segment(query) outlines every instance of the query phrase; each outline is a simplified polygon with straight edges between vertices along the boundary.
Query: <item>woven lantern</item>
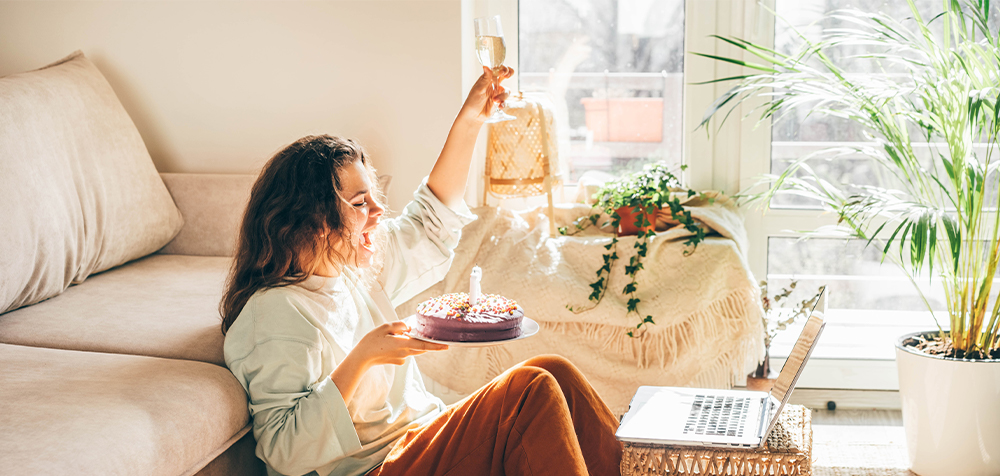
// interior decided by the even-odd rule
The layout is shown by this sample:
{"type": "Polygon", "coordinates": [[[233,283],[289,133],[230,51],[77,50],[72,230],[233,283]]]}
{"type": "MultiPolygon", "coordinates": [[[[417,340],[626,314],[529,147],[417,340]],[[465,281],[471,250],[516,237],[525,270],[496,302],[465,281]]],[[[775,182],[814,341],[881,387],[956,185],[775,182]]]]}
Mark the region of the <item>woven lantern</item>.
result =
{"type": "Polygon", "coordinates": [[[561,182],[561,176],[558,172],[558,143],[555,121],[555,115],[551,106],[543,97],[519,94],[507,100],[504,111],[517,119],[490,124],[486,155],[484,197],[482,201],[485,205],[489,193],[501,198],[524,197],[546,194],[548,198],[550,233],[555,234],[553,188],[561,182]]]}

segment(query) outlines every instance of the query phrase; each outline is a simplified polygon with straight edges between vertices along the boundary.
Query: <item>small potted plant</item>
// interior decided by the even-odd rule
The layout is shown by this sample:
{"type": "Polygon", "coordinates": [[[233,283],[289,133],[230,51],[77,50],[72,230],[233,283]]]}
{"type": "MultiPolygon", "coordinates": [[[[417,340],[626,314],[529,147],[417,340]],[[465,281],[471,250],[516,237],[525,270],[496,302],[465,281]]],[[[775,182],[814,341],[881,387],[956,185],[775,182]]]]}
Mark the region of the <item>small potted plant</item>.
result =
{"type": "Polygon", "coordinates": [[[763,359],[758,365],[754,372],[748,375],[746,386],[748,390],[763,391],[769,391],[778,375],[778,371],[770,366],[770,346],[777,334],[782,331],[802,317],[808,317],[824,290],[825,286],[819,287],[814,295],[789,307],[785,307],[798,284],[797,280],[792,280],[790,284],[774,294],[769,296],[768,282],[763,280],[759,283],[763,310],[762,321],[764,332],[763,338],[765,347],[765,354],[763,359]]]}
{"type": "MultiPolygon", "coordinates": [[[[706,231],[682,204],[682,200],[700,194],[684,187],[678,178],[662,163],[645,165],[644,170],[605,184],[594,195],[593,213],[577,220],[574,225],[575,230],[569,233],[566,227],[558,228],[562,235],[571,235],[590,226],[596,226],[604,214],[610,218],[601,227],[609,225],[617,234],[605,248],[607,252],[603,256],[603,266],[596,271],[596,281],[590,285],[592,290],[589,299],[594,305],[584,308],[567,306],[572,312],[582,312],[590,309],[600,303],[606,291],[612,268],[619,258],[618,253],[619,236],[637,235],[633,245],[636,253],[625,267],[625,272],[631,281],[623,288],[622,293],[629,298],[627,302],[627,314],[635,313],[641,321],[626,333],[630,336],[636,337],[642,333],[644,324],[655,324],[652,315],[642,316],[639,310],[640,299],[636,296],[638,272],[643,269],[642,259],[647,255],[649,237],[656,236],[655,225],[657,214],[669,212],[670,220],[678,223],[693,234],[684,243],[692,248],[685,252],[689,253],[706,237],[706,231]]],[[[711,203],[714,199],[710,197],[704,197],[711,203]]]]}

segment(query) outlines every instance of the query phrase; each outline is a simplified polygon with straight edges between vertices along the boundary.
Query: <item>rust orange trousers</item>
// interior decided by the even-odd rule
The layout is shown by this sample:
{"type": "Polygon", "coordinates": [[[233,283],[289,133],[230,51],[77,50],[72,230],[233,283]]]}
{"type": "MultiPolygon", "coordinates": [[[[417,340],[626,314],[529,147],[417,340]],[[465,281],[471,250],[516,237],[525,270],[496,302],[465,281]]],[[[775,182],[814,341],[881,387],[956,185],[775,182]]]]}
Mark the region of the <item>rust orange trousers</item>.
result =
{"type": "Polygon", "coordinates": [[[409,431],[393,447],[382,466],[369,473],[380,476],[413,475],[473,475],[529,475],[546,476],[579,475],[605,476],[620,475],[619,467],[622,455],[622,445],[613,437],[619,421],[576,367],[562,356],[548,355],[532,358],[513,367],[467,398],[451,406],[441,415],[426,425],[409,431]]]}

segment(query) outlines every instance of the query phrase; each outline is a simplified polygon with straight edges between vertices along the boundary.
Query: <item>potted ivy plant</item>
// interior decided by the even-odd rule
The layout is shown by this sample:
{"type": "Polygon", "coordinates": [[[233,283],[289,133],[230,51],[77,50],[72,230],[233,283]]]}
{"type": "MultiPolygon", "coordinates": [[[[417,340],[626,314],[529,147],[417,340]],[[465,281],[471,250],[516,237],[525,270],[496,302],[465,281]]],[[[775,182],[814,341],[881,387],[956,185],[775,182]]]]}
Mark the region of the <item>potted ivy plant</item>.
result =
{"type": "MultiPolygon", "coordinates": [[[[684,187],[679,179],[662,162],[645,165],[643,170],[607,183],[595,193],[592,213],[577,220],[572,231],[565,227],[558,228],[561,235],[570,235],[601,222],[602,217],[609,217],[602,225],[611,227],[616,233],[603,254],[603,264],[596,272],[596,280],[590,284],[591,290],[589,298],[593,305],[581,307],[566,306],[572,312],[581,312],[591,309],[601,302],[606,292],[612,269],[619,259],[619,237],[631,235],[637,236],[632,244],[635,253],[623,268],[630,281],[620,292],[628,298],[626,315],[634,314],[640,319],[637,325],[627,331],[628,336],[636,337],[644,333],[646,324],[655,324],[654,316],[647,314],[644,318],[639,309],[641,301],[637,296],[639,272],[643,269],[642,259],[647,255],[649,238],[656,235],[655,226],[657,214],[669,213],[671,219],[693,234],[684,243],[690,247],[685,253],[690,253],[706,237],[706,231],[683,205],[681,200],[702,194],[684,187]]],[[[705,197],[710,203],[713,197],[705,197]]]]}
{"type": "Polygon", "coordinates": [[[990,1],[943,1],[944,11],[926,20],[911,0],[911,18],[894,18],[885,14],[843,9],[832,14],[847,27],[829,31],[821,41],[802,37],[802,48],[790,55],[736,38],[718,38],[757,58],[751,61],[710,55],[700,55],[744,66],[753,72],[732,78],[739,82],[712,105],[701,125],[706,125],[714,114],[758,96],[767,100],[759,109],[761,120],[769,120],[787,106],[808,105],[811,113],[849,120],[865,129],[869,144],[838,147],[866,158],[871,164],[892,176],[897,185],[869,186],[836,183],[821,176],[811,165],[822,154],[798,158],[783,174],[764,176],[761,187],[746,196],[766,207],[777,194],[792,194],[813,198],[838,217],[838,230],[878,248],[885,259],[898,265],[916,286],[917,279],[939,278],[946,299],[947,319],[942,322],[922,295],[939,328],[900,337],[895,344],[900,390],[911,470],[923,476],[1000,475],[1000,300],[992,295],[1000,253],[1000,162],[997,158],[1000,123],[1000,35],[990,27],[990,1]],[[903,69],[903,75],[851,75],[833,62],[827,52],[838,46],[867,51],[864,57],[903,69]],[[930,144],[930,158],[916,153],[916,141],[930,144]]]}

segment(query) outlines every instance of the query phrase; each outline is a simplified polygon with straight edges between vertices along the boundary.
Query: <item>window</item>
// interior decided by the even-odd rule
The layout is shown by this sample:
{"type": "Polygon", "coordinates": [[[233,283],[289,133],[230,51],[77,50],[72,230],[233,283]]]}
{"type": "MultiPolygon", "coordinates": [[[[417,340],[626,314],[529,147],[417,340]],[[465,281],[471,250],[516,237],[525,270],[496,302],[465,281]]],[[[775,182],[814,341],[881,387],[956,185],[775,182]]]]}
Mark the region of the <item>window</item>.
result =
{"type": "Polygon", "coordinates": [[[683,159],[684,0],[526,0],[519,3],[519,84],[523,91],[548,91],[553,100],[560,132],[562,162],[568,183],[575,183],[585,171],[595,170],[617,175],[641,169],[645,163],[660,161],[679,167],[683,159]]]}
{"type": "MultiPolygon", "coordinates": [[[[779,113],[788,117],[773,125],[771,132],[771,173],[782,173],[791,161],[833,146],[867,144],[864,131],[852,121],[828,116],[810,115],[810,107],[802,106],[783,110],[779,113]]],[[[852,2],[845,0],[778,0],[776,5],[779,18],[775,23],[775,50],[788,54],[794,53],[801,44],[800,35],[815,41],[822,40],[826,31],[857,27],[852,23],[827,16],[836,10],[853,7],[852,2]]],[[[880,175],[885,171],[874,166],[863,156],[847,155],[816,164],[818,173],[831,182],[884,186],[894,186],[893,179],[880,175]]],[[[908,77],[904,69],[893,63],[863,56],[870,53],[879,53],[870,48],[849,50],[845,47],[825,50],[829,57],[836,65],[857,76],[877,76],[897,82],[906,82],[908,77]]],[[[861,8],[865,11],[880,12],[894,18],[904,19],[913,16],[907,1],[874,0],[865,3],[861,8]]],[[[939,0],[914,0],[924,19],[929,19],[943,7],[939,0]]],[[[799,208],[816,208],[805,199],[785,196],[772,203],[772,207],[799,208]]],[[[931,146],[927,144],[915,144],[918,149],[930,154],[931,146]]],[[[923,135],[915,128],[911,128],[911,136],[916,137],[923,135]]],[[[940,27],[942,22],[934,22],[931,27],[940,27]]]]}
{"type": "MultiPolygon", "coordinates": [[[[705,81],[743,73],[737,66],[694,56],[691,52],[736,56],[741,52],[708,35],[734,36],[788,51],[796,46],[792,27],[808,37],[820,37],[826,29],[840,26],[823,17],[834,9],[854,7],[882,11],[901,18],[909,16],[907,2],[880,0],[860,3],[846,0],[520,0],[517,18],[519,85],[522,90],[547,90],[558,95],[564,155],[570,184],[589,169],[616,174],[632,170],[653,159],[689,166],[683,176],[692,188],[721,190],[731,194],[749,188],[761,174],[784,171],[790,160],[834,144],[865,142],[864,136],[853,124],[808,115],[806,110],[788,111],[791,117],[777,124],[738,120],[756,105],[748,102],[723,125],[708,132],[695,129],[709,105],[733,84],[697,85],[705,81]],[[631,127],[615,115],[615,101],[645,103],[661,112],[631,127]]],[[[778,285],[795,277],[804,285],[829,285],[828,328],[801,381],[803,386],[818,388],[896,389],[893,341],[903,333],[935,327],[907,277],[888,263],[882,265],[876,249],[864,249],[863,243],[830,237],[803,241],[798,230],[814,230],[837,221],[808,201],[781,199],[770,212],[747,211],[747,227],[751,245],[750,266],[755,275],[778,285]]],[[[832,181],[890,185],[885,178],[877,176],[857,157],[844,156],[822,164],[822,171],[832,181]]],[[[894,74],[893,69],[848,57],[855,52],[837,52],[835,60],[849,65],[853,74],[894,74]]],[[[778,366],[798,333],[792,328],[781,335],[771,350],[778,366]]],[[[935,12],[941,9],[940,0],[915,0],[922,11],[935,12]]],[[[925,280],[923,284],[934,301],[937,283],[925,280]]]]}
{"type": "MultiPolygon", "coordinates": [[[[936,325],[910,279],[887,259],[883,264],[878,250],[860,241],[830,238],[813,238],[804,242],[794,230],[812,230],[835,223],[836,217],[822,214],[815,203],[797,197],[780,197],[771,203],[772,210],[763,216],[756,214],[747,222],[753,249],[768,251],[752,257],[754,275],[767,277],[769,283],[781,285],[795,278],[804,286],[828,285],[828,327],[814,357],[822,361],[820,366],[810,366],[803,378],[807,385],[829,388],[897,389],[893,344],[900,335],[913,331],[935,329],[936,325]]],[[[845,120],[809,114],[809,105],[781,112],[786,118],[774,124],[766,124],[757,131],[744,131],[743,141],[758,144],[741,159],[741,186],[747,188],[762,172],[783,173],[793,159],[837,145],[866,143],[867,139],[859,127],[845,120]]],[[[878,11],[899,19],[912,17],[908,3],[891,0],[877,0],[861,3],[844,0],[777,0],[775,8],[778,18],[774,24],[774,49],[784,53],[794,52],[800,43],[799,34],[811,39],[821,39],[827,30],[854,26],[826,16],[838,8],[859,8],[865,11],[878,11]]],[[[861,157],[846,155],[815,162],[816,171],[830,182],[885,186],[892,187],[894,181],[861,157]]],[[[831,60],[850,74],[879,76],[893,80],[906,80],[906,76],[894,64],[857,56],[871,51],[842,50],[827,51],[831,60]]],[[[935,312],[946,308],[939,281],[926,277],[916,280],[935,312]]],[[[942,9],[939,0],[915,0],[918,9],[927,20],[942,9]]],[[[779,337],[771,355],[786,355],[793,342],[795,329],[779,337]]],[[[931,154],[934,144],[914,144],[916,149],[931,154]]],[[[946,313],[937,313],[942,325],[948,326],[946,313]]],[[[912,130],[912,136],[920,137],[919,131],[912,130]]]]}

